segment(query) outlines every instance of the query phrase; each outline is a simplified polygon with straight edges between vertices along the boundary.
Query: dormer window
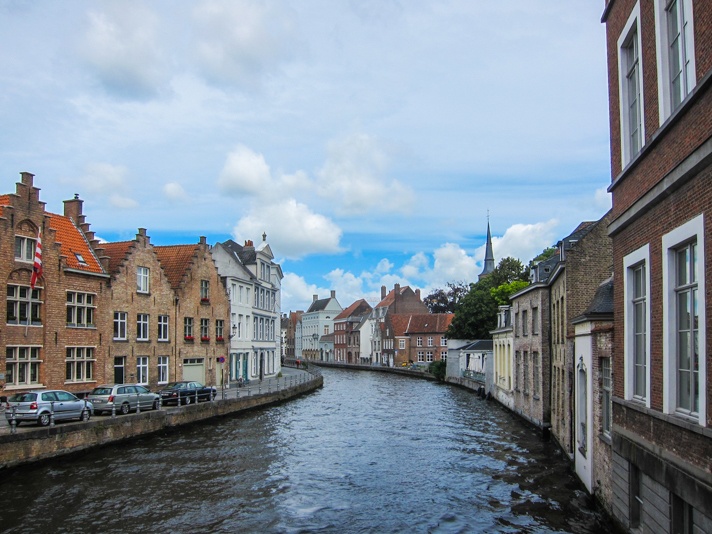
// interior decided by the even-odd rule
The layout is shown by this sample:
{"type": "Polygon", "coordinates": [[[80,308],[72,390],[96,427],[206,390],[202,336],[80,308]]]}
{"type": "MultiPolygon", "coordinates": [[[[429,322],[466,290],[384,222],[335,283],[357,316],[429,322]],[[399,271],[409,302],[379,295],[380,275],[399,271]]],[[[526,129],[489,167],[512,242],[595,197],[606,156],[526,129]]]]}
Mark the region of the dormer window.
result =
{"type": "Polygon", "coordinates": [[[87,265],[87,263],[83,257],[80,253],[75,252],[74,254],[78,262],[82,265],[87,265]]]}

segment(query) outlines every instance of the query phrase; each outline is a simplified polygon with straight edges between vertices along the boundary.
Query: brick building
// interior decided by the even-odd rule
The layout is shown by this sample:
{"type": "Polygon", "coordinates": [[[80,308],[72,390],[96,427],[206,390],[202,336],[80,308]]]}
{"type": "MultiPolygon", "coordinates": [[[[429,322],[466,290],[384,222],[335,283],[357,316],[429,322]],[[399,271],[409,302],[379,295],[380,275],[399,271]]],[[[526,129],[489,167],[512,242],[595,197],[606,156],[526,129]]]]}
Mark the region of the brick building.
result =
{"type": "Polygon", "coordinates": [[[102,332],[109,330],[106,322],[108,302],[106,287],[108,276],[95,251],[98,242],[81,212],[81,201],[77,198],[65,202],[64,215],[49,213],[39,198],[39,188],[35,187],[33,175],[24,171],[14,193],[0,196],[0,271],[5,282],[1,289],[7,304],[3,312],[3,334],[1,338],[0,393],[6,395],[15,391],[36,388],[58,388],[81,394],[92,390],[96,383],[105,379],[104,372],[105,347],[102,343],[102,332]],[[31,282],[35,251],[41,236],[42,274],[32,289],[31,282]]]}
{"type": "MultiPolygon", "coordinates": [[[[175,368],[174,375],[176,380],[194,380],[210,385],[220,384],[220,380],[227,380],[228,343],[228,330],[230,307],[228,296],[212,257],[205,237],[200,237],[199,244],[187,245],[157,246],[153,247],[174,294],[175,368]],[[219,357],[225,361],[218,362],[219,357]]],[[[254,358],[253,367],[255,376],[260,376],[270,362],[254,358]]]]}
{"type": "Polygon", "coordinates": [[[712,4],[707,0],[607,0],[602,18],[606,26],[608,63],[613,210],[609,230],[613,242],[615,331],[613,367],[614,394],[612,439],[613,459],[613,514],[625,529],[655,532],[712,532],[712,416],[710,388],[712,368],[708,348],[712,277],[709,240],[712,217],[712,4]]]}
{"type": "MultiPolygon", "coordinates": [[[[370,315],[372,308],[364,299],[360,299],[349,306],[337,315],[334,319],[334,352],[336,360],[352,364],[361,363],[370,363],[370,358],[368,352],[362,354],[361,331],[361,327],[364,323],[365,319],[370,315]]],[[[368,344],[364,349],[368,350],[368,344]]]]}
{"type": "Polygon", "coordinates": [[[410,363],[426,366],[435,361],[446,360],[448,351],[447,338],[445,334],[454,316],[450,313],[436,314],[394,314],[389,321],[393,328],[397,351],[397,356],[394,362],[395,366],[410,363]]]}
{"type": "Polygon", "coordinates": [[[396,325],[393,324],[392,319],[396,314],[427,314],[429,310],[426,305],[422,302],[419,289],[414,290],[408,286],[400,286],[400,284],[394,284],[394,288],[386,294],[386,286],[381,286],[381,300],[373,309],[371,320],[375,323],[370,330],[371,336],[371,352],[373,360],[389,366],[400,365],[400,363],[407,362],[410,356],[403,353],[403,349],[399,348],[400,343],[396,338],[396,325]]]}
{"type": "Polygon", "coordinates": [[[175,295],[145,229],[140,228],[134,240],[102,244],[103,254],[108,260],[108,271],[111,277],[108,287],[108,320],[113,326],[113,332],[105,344],[108,348],[105,373],[109,383],[138,383],[154,389],[172,380],[181,379],[175,350],[179,328],[176,322],[175,295]]]}
{"type": "Polygon", "coordinates": [[[514,367],[514,335],[512,323],[511,305],[503,305],[498,308],[497,321],[497,327],[491,331],[493,347],[493,385],[491,393],[496,400],[511,410],[514,409],[513,371],[514,367]]]}

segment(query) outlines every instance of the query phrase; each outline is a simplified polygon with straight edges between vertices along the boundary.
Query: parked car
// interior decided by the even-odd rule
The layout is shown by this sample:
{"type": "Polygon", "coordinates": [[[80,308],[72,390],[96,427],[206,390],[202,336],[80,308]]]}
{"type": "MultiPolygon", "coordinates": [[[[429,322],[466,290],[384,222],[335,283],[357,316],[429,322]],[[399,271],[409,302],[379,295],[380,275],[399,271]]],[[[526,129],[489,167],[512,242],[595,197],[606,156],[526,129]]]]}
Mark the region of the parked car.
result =
{"type": "Polygon", "coordinates": [[[88,395],[88,399],[93,403],[95,416],[104,412],[112,412],[114,405],[117,413],[127,414],[131,411],[135,411],[138,405],[141,410],[154,410],[158,409],[159,401],[160,396],[141,385],[115,384],[113,385],[102,385],[97,387],[88,395]]]}
{"type": "Polygon", "coordinates": [[[163,404],[189,404],[198,400],[210,400],[215,398],[217,392],[214,387],[205,386],[199,382],[189,381],[179,381],[170,383],[163,387],[159,392],[163,404]]]}
{"type": "Polygon", "coordinates": [[[51,421],[51,414],[53,410],[55,421],[72,419],[89,420],[94,409],[92,404],[89,400],[80,399],[70,392],[59,390],[42,390],[14,394],[9,397],[6,403],[5,416],[9,423],[12,419],[14,409],[16,423],[19,424],[24,421],[33,421],[42,426],[48,426],[51,421]]]}

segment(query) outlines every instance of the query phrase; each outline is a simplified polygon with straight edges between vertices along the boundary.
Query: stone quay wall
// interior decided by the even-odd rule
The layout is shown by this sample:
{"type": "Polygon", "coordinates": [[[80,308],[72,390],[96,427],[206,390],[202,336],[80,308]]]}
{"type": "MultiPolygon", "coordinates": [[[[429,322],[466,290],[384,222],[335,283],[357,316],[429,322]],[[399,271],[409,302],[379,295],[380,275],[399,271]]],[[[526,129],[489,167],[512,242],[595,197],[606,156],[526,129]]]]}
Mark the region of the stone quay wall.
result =
{"type": "Polygon", "coordinates": [[[42,460],[73,453],[99,446],[143,436],[163,430],[283,402],[315,390],[323,386],[323,376],[313,374],[310,380],[273,392],[258,393],[247,396],[205,402],[181,407],[166,407],[157,411],[149,411],[116,417],[95,417],[84,423],[62,423],[52,427],[25,429],[14,434],[0,435],[0,470],[42,460]]]}

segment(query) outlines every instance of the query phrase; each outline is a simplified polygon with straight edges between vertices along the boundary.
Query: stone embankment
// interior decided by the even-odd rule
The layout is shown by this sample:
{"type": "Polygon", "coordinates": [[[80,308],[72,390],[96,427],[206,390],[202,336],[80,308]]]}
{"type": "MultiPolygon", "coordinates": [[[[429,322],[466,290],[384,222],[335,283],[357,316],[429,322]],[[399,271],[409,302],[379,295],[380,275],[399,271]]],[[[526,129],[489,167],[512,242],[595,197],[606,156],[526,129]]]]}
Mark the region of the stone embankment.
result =
{"type": "Polygon", "coordinates": [[[94,447],[143,436],[164,430],[283,402],[317,389],[323,386],[323,378],[318,370],[292,371],[280,381],[259,383],[235,390],[227,390],[226,398],[222,398],[224,393],[219,390],[217,400],[178,407],[164,407],[159,410],[114,417],[108,416],[97,416],[86,422],[75,422],[59,423],[52,427],[33,427],[22,425],[14,435],[7,426],[0,435],[0,469],[73,453],[94,447]]]}
{"type": "Polygon", "coordinates": [[[436,377],[426,371],[421,370],[410,367],[393,367],[374,365],[358,364],[354,364],[342,362],[336,362],[314,361],[310,360],[306,363],[319,367],[326,367],[347,369],[371,371],[389,373],[421,378],[428,380],[437,381],[436,377]]]}

